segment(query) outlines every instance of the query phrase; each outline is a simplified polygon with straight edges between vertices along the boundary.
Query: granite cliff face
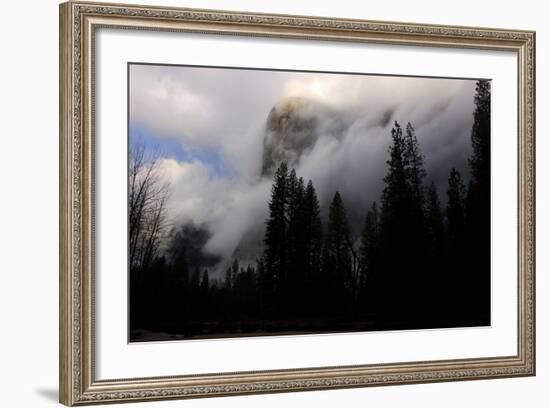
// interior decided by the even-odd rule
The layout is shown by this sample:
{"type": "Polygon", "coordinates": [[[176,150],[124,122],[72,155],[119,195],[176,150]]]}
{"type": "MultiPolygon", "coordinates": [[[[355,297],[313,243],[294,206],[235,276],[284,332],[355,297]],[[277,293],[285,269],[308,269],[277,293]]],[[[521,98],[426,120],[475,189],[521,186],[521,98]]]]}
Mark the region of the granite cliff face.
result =
{"type": "Polygon", "coordinates": [[[319,102],[304,98],[293,97],[283,99],[272,108],[267,118],[264,142],[262,169],[262,175],[271,175],[282,161],[286,161],[290,168],[297,166],[303,154],[308,152],[322,135],[329,135],[336,138],[340,138],[346,126],[335,110],[319,102]]]}

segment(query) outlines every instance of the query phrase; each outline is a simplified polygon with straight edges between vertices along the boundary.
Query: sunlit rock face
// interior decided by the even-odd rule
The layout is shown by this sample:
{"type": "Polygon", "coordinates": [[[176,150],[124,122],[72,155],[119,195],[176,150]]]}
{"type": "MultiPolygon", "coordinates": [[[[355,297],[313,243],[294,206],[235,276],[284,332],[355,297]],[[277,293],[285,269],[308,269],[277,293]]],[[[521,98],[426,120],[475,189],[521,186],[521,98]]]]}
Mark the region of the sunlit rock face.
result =
{"type": "Polygon", "coordinates": [[[295,167],[304,153],[308,152],[314,145],[318,138],[324,135],[339,138],[346,126],[333,109],[319,102],[304,98],[293,97],[284,99],[277,103],[271,110],[267,118],[263,154],[262,175],[272,175],[280,163],[285,160],[290,167],[295,167]]]}

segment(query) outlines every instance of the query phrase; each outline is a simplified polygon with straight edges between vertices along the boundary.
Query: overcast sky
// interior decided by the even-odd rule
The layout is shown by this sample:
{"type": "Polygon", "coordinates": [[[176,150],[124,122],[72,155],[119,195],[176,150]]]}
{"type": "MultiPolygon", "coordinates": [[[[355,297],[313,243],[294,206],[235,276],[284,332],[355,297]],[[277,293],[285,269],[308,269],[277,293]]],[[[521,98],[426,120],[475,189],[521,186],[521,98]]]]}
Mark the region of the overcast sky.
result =
{"type": "Polygon", "coordinates": [[[337,188],[342,195],[352,219],[362,219],[367,206],[373,201],[379,201],[390,141],[390,131],[395,119],[404,127],[408,121],[414,126],[425,160],[428,182],[435,181],[444,200],[446,181],[451,167],[456,167],[467,180],[469,176],[467,160],[471,152],[470,133],[473,120],[474,80],[374,76],[172,66],[130,65],[130,143],[143,143],[162,152],[162,168],[173,189],[168,208],[170,221],[176,224],[192,221],[207,226],[213,234],[205,249],[226,259],[230,258],[242,240],[257,241],[263,230],[269,196],[270,180],[260,178],[267,118],[272,108],[291,97],[298,97],[311,102],[312,109],[318,109],[317,116],[321,121],[328,112],[345,124],[340,135],[320,133],[314,144],[301,157],[296,166],[297,173],[307,179],[312,179],[324,209],[337,188]]]}

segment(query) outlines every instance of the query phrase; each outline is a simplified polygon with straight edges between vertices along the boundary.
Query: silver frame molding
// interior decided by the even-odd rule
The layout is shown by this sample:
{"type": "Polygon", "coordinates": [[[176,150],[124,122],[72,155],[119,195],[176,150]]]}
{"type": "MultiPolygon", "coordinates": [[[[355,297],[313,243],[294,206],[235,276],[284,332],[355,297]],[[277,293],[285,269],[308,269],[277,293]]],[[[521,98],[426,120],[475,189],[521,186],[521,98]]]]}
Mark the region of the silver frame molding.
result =
{"type": "Polygon", "coordinates": [[[414,383],[526,376],[535,375],[535,32],[526,31],[296,16],[241,13],[236,12],[77,2],[60,4],[60,310],[60,402],[69,406],[96,403],[121,402],[341,388],[414,383]],[[517,53],[518,73],[518,265],[518,347],[516,355],[487,358],[284,370],[166,377],[96,380],[94,366],[94,129],[94,33],[98,27],[254,36],[370,42],[394,45],[416,45],[510,51],[517,53]]]}

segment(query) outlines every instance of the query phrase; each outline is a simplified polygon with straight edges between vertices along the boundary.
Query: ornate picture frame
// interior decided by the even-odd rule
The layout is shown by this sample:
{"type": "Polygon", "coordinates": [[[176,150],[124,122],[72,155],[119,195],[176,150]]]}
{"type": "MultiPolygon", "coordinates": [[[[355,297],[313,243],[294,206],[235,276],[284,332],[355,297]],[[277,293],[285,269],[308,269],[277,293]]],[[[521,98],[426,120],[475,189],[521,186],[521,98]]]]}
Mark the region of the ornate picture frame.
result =
{"type": "Polygon", "coordinates": [[[60,325],[60,402],[68,406],[97,403],[123,402],[343,388],[382,385],[527,376],[535,375],[535,32],[527,31],[355,20],[176,8],[106,4],[71,1],[60,5],[60,325]],[[517,352],[512,355],[379,364],[367,364],[254,371],[106,379],[96,377],[95,312],[96,297],[95,262],[95,193],[97,189],[95,174],[95,33],[101,28],[166,32],[216,34],[247,37],[334,41],[345,43],[370,43],[388,46],[418,46],[512,52],[517,58],[517,264],[517,352]]]}

